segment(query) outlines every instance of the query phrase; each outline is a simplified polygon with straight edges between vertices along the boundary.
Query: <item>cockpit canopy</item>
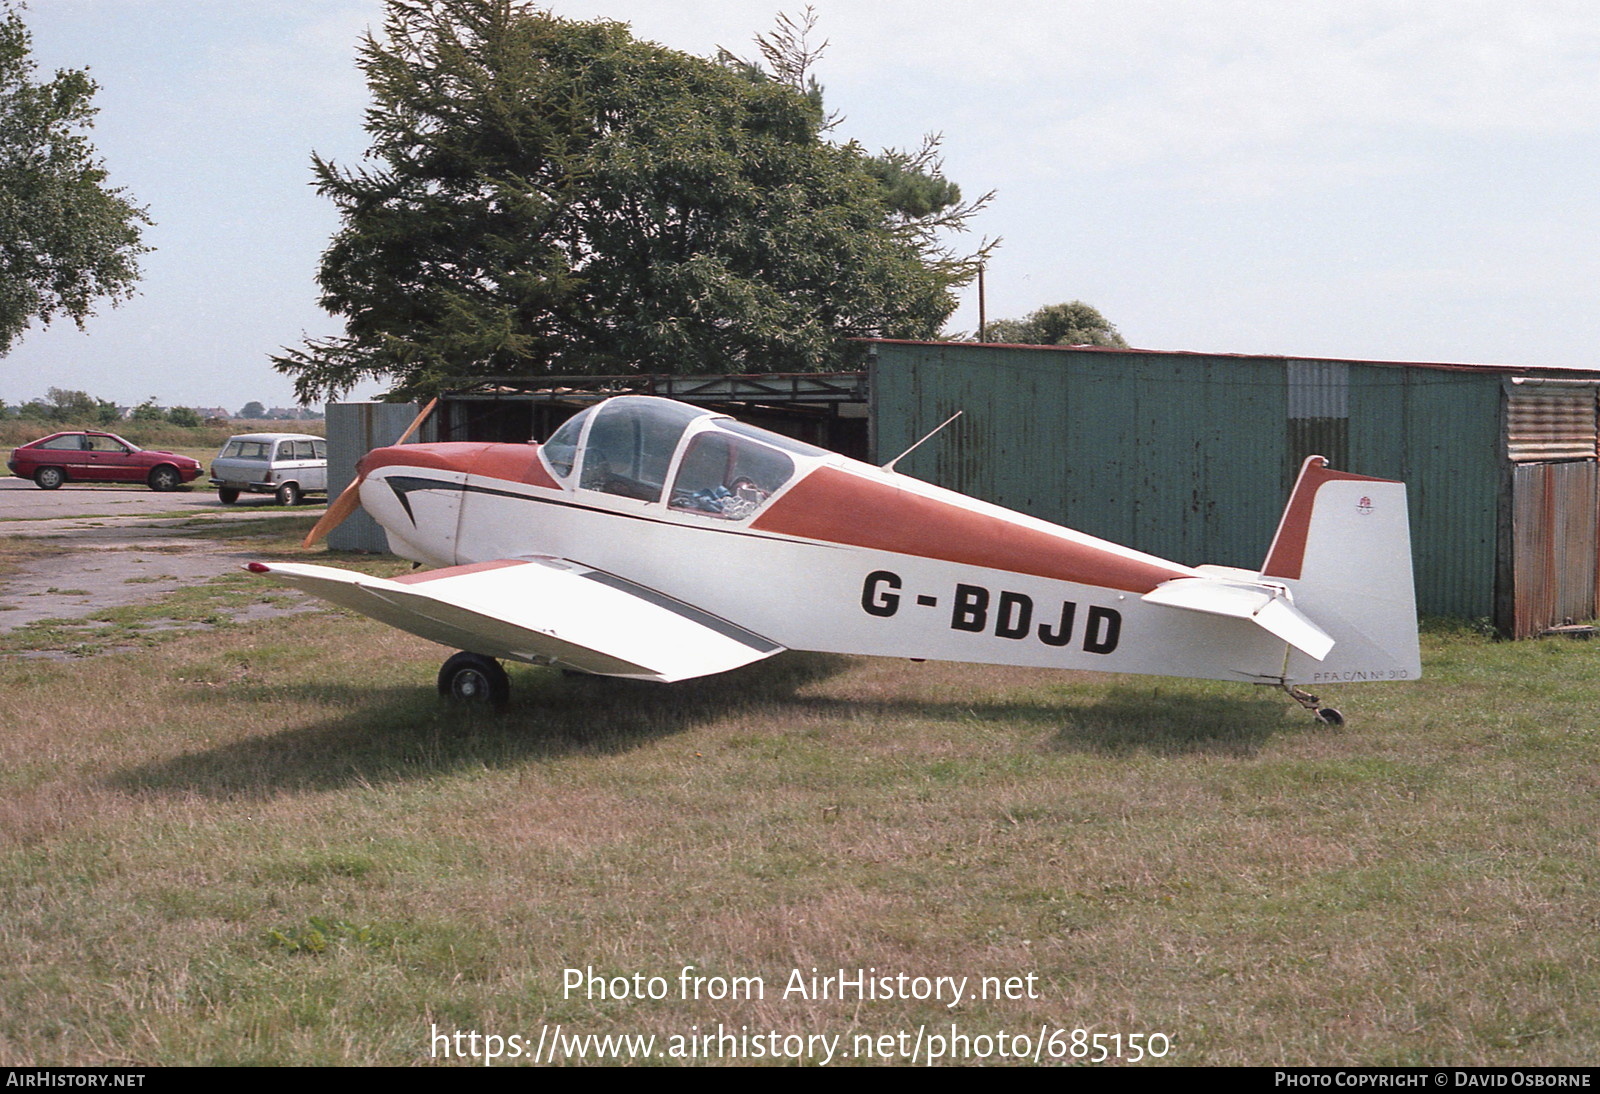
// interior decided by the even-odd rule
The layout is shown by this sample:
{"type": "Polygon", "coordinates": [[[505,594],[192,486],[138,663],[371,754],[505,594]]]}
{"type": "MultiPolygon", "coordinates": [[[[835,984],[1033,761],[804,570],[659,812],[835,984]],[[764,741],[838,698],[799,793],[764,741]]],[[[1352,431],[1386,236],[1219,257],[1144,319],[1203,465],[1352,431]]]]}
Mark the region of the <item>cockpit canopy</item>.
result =
{"type": "Polygon", "coordinates": [[[540,449],[547,466],[558,479],[575,488],[657,503],[666,498],[669,509],[726,520],[743,520],[752,516],[797,474],[796,456],[803,461],[829,457],[828,451],[745,424],[714,412],[655,397],[623,395],[588,408],[564,423],[540,449]]]}

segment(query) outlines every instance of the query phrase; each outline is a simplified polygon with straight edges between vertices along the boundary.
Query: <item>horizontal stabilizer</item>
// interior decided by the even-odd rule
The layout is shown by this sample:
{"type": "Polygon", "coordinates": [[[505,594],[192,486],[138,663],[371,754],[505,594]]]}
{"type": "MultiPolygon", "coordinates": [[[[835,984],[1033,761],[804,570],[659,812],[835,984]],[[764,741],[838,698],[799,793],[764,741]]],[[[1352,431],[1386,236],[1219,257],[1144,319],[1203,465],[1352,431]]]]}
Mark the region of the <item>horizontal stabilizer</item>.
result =
{"type": "Polygon", "coordinates": [[[1295,607],[1281,586],[1233,582],[1207,577],[1189,577],[1166,581],[1141,597],[1145,602],[1208,614],[1249,620],[1318,661],[1325,658],[1334,645],[1334,639],[1295,607]]]}
{"type": "Polygon", "coordinates": [[[502,560],[430,571],[389,580],[320,565],[252,563],[249,568],[398,628],[447,646],[495,657],[559,665],[595,674],[671,682],[730,670],[780,652],[783,647],[716,616],[614,575],[559,558],[502,560]]]}

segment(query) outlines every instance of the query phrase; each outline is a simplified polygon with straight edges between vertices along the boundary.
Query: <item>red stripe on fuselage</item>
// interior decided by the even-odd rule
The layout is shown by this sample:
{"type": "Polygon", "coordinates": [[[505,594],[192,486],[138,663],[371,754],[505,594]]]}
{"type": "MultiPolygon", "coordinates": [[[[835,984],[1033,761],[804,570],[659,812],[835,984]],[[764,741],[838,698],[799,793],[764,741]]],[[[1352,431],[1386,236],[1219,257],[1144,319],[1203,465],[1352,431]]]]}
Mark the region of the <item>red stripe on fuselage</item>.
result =
{"type": "Polygon", "coordinates": [[[1192,576],[1191,571],[1134,558],[1009,521],[998,515],[978,512],[829,467],[820,467],[774,502],[750,525],[755,530],[1060,580],[1142,594],[1175,577],[1192,576]]]}
{"type": "Polygon", "coordinates": [[[375,449],[358,461],[358,472],[364,476],[382,467],[399,466],[423,468],[478,475],[515,483],[551,488],[559,486],[538,459],[538,444],[456,442],[401,445],[375,449]]]}

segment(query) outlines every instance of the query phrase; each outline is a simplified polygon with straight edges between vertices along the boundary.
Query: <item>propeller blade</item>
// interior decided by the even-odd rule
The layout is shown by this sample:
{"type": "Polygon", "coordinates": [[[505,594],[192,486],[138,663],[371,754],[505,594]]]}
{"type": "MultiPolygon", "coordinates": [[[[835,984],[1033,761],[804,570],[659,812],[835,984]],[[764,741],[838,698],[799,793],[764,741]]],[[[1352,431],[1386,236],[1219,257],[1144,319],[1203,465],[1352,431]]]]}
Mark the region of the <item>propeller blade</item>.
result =
{"type": "MultiPolygon", "coordinates": [[[[366,476],[358,474],[357,478],[351,482],[329,506],[304,539],[301,546],[309,548],[319,542],[354,512],[360,505],[359,489],[366,476]]],[[[395,445],[404,444],[419,428],[438,403],[436,396],[420,412],[395,443],[395,445]]]]}
{"type": "Polygon", "coordinates": [[[404,444],[421,425],[435,407],[438,401],[437,395],[425,406],[402,435],[394,444],[404,444]]]}
{"type": "Polygon", "coordinates": [[[326,511],[313,527],[302,542],[302,547],[310,547],[319,542],[360,506],[359,489],[363,480],[361,476],[348,485],[334,501],[329,504],[326,511]]]}

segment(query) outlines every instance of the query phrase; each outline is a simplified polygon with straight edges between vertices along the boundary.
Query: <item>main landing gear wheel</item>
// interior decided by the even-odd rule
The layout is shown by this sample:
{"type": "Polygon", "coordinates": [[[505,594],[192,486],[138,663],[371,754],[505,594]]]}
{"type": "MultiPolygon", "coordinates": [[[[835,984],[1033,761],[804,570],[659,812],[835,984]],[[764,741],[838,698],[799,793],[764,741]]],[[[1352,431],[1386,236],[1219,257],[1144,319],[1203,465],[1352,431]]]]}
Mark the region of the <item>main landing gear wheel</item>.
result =
{"type": "Polygon", "coordinates": [[[441,669],[438,679],[438,689],[441,695],[464,703],[499,708],[505,706],[509,700],[510,690],[509,677],[497,660],[483,655],[462,651],[449,658],[441,669]]]}

